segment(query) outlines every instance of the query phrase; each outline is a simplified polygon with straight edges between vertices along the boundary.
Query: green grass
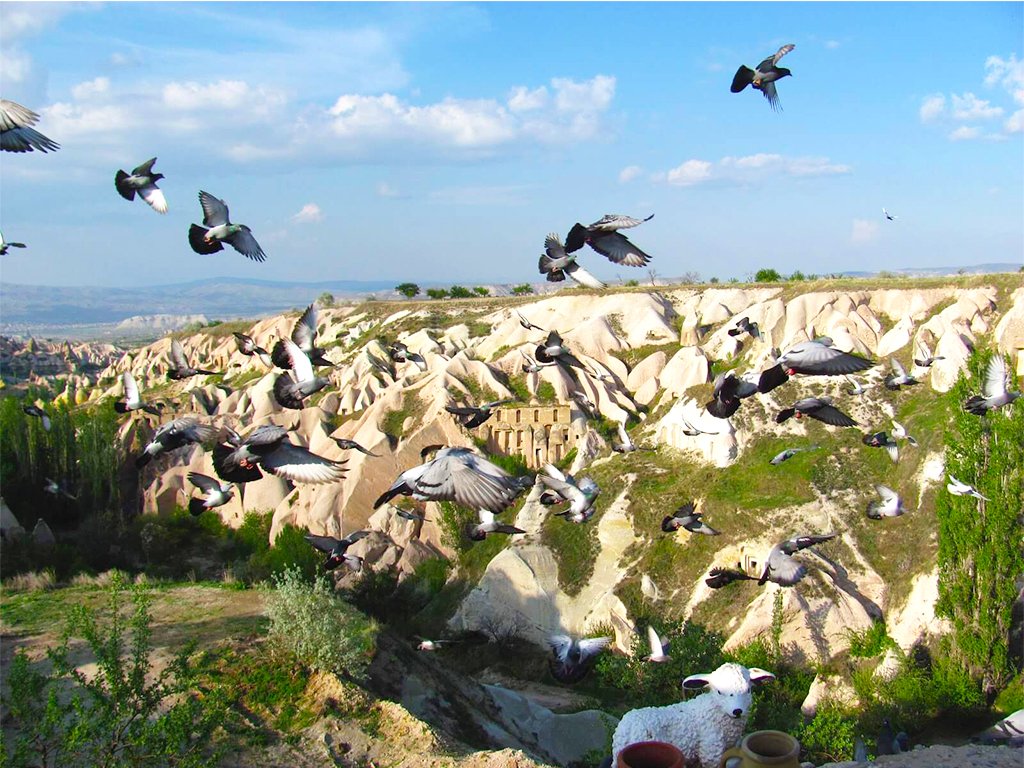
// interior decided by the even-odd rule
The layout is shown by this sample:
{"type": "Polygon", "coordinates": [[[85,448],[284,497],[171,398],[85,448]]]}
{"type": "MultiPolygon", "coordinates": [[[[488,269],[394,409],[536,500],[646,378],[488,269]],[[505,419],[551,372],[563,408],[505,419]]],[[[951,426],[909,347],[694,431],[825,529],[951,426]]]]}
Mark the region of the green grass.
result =
{"type": "Polygon", "coordinates": [[[425,410],[425,406],[416,393],[407,391],[403,392],[401,409],[387,413],[380,426],[381,431],[393,441],[397,442],[404,434],[404,425],[406,420],[411,417],[415,419],[421,416],[425,410]]]}
{"type": "MultiPolygon", "coordinates": [[[[599,505],[598,512],[585,524],[576,524],[550,513],[543,522],[541,539],[542,543],[553,551],[558,562],[558,575],[560,587],[571,596],[577,595],[589,582],[600,547],[597,537],[597,526],[604,509],[599,505]]],[[[600,499],[598,505],[605,499],[600,499]]]]}

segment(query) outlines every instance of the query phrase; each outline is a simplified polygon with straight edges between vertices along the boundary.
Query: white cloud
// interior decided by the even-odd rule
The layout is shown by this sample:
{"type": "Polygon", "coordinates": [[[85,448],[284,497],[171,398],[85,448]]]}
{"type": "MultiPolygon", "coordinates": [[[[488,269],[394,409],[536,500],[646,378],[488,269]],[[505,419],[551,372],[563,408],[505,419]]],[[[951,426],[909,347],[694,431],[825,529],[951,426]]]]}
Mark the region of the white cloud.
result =
{"type": "Polygon", "coordinates": [[[1010,135],[1021,132],[1024,116],[1019,109],[1003,122],[1001,132],[983,133],[977,126],[965,124],[1001,118],[1010,110],[997,102],[1008,96],[1013,103],[1024,107],[1024,62],[1018,61],[1014,53],[1007,58],[989,56],[984,63],[985,75],[983,79],[984,86],[990,89],[1002,89],[994,92],[994,99],[982,99],[972,92],[945,95],[937,94],[926,97],[922,102],[919,112],[922,123],[934,123],[946,130],[947,138],[951,141],[962,141],[980,138],[993,141],[1006,140],[1010,135]]]}
{"type": "Polygon", "coordinates": [[[828,49],[833,50],[839,48],[841,45],[840,41],[834,40],[827,40],[824,45],[828,49]]]}
{"type": "Polygon", "coordinates": [[[1007,90],[1011,92],[1024,87],[1024,61],[1018,61],[1015,54],[1011,54],[1007,60],[997,56],[989,56],[985,63],[986,75],[984,81],[985,85],[991,87],[997,85],[1001,85],[1007,90]]]}
{"type": "Polygon", "coordinates": [[[205,84],[194,82],[172,82],[165,85],[162,90],[162,103],[171,110],[186,111],[232,110],[235,115],[241,112],[251,115],[265,115],[274,108],[282,106],[287,101],[283,92],[263,87],[251,87],[247,82],[236,80],[222,80],[205,84]]]}
{"type": "Polygon", "coordinates": [[[72,97],[77,101],[90,100],[105,96],[110,93],[110,80],[105,77],[98,77],[93,80],[79,83],[71,88],[72,97]]]}
{"type": "Polygon", "coordinates": [[[513,89],[507,101],[509,109],[514,112],[520,112],[538,110],[546,106],[550,101],[548,92],[546,86],[541,86],[535,89],[530,90],[524,86],[519,86],[513,89]]]}
{"type": "Polygon", "coordinates": [[[1024,110],[1018,110],[1005,121],[1004,125],[1004,129],[1008,134],[1012,134],[1024,132],[1024,110]]]}
{"type": "Polygon", "coordinates": [[[301,210],[292,216],[292,220],[298,223],[317,223],[322,221],[324,217],[321,208],[315,203],[306,203],[301,210]]]}
{"type": "Polygon", "coordinates": [[[675,186],[690,186],[701,183],[710,179],[712,163],[707,161],[691,159],[668,171],[666,177],[668,183],[675,186]]]}
{"type": "Polygon", "coordinates": [[[399,190],[387,182],[381,181],[376,186],[376,192],[379,197],[392,198],[399,197],[399,190]]]}
{"type": "Polygon", "coordinates": [[[783,161],[783,157],[778,154],[772,154],[760,153],[758,154],[736,158],[732,157],[726,157],[721,160],[723,165],[732,166],[739,168],[761,168],[772,165],[777,165],[783,161]]]}
{"type": "Polygon", "coordinates": [[[920,108],[919,112],[921,121],[925,123],[931,122],[937,119],[944,113],[946,101],[945,96],[941,94],[937,94],[925,98],[920,108]]]}
{"type": "Polygon", "coordinates": [[[952,141],[956,141],[969,140],[977,138],[981,135],[980,129],[972,126],[960,126],[949,133],[948,138],[952,141]]]}
{"type": "Polygon", "coordinates": [[[980,99],[972,93],[966,93],[961,96],[952,95],[952,118],[963,121],[995,118],[1003,115],[1003,109],[999,107],[993,107],[988,100],[980,99]]]}
{"type": "Polygon", "coordinates": [[[616,78],[603,75],[598,75],[588,81],[578,82],[563,78],[552,78],[551,83],[555,92],[555,105],[559,112],[579,113],[598,112],[604,111],[610,104],[615,94],[616,78]]]}
{"type": "Polygon", "coordinates": [[[854,244],[863,244],[871,242],[877,239],[879,232],[879,223],[873,220],[857,219],[853,219],[850,237],[850,242],[854,244]]]}
{"type": "Polygon", "coordinates": [[[639,165],[631,165],[622,169],[618,176],[619,183],[627,183],[637,178],[642,174],[643,170],[639,165]]]}

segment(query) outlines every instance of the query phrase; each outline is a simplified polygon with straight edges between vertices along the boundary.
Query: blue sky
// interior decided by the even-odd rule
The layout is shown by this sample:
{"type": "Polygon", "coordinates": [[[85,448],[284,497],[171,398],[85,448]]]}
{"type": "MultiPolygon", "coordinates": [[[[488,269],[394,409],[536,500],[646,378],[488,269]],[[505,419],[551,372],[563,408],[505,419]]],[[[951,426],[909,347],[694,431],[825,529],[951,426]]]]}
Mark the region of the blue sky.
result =
{"type": "MultiPolygon", "coordinates": [[[[580,3],[222,3],[0,4],[0,94],[40,112],[39,130],[62,144],[60,152],[0,156],[0,223],[6,237],[30,245],[3,258],[2,280],[13,283],[132,286],[232,275],[274,280],[381,279],[475,283],[534,281],[545,235],[613,213],[656,218],[629,233],[661,276],[743,277],[762,267],[811,272],[1024,261],[1024,64],[1022,3],[580,3]],[[191,252],[185,236],[190,222],[201,222],[200,188],[228,201],[233,221],[248,224],[268,255],[266,264],[254,264],[232,250],[206,257],[191,252]],[[738,65],[754,66],[785,42],[797,46],[781,63],[794,73],[778,85],[783,112],[773,113],[759,92],[728,92],[738,65]],[[112,176],[155,155],[171,211],[165,217],[116,195],[112,176]],[[882,206],[900,218],[885,222],[882,206]]],[[[580,262],[602,279],[645,277],[587,250],[580,262]]]]}

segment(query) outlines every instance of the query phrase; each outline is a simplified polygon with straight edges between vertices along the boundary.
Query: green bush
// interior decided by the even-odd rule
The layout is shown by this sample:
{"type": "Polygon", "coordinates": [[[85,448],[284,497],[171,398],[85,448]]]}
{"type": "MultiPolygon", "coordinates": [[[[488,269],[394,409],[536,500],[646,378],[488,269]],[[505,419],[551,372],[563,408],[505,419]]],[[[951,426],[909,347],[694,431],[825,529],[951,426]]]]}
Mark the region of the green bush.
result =
{"type": "Polygon", "coordinates": [[[426,292],[428,297],[433,300],[447,298],[449,294],[448,290],[440,288],[429,288],[426,292]]]}
{"type": "Polygon", "coordinates": [[[469,289],[459,285],[454,285],[449,288],[448,295],[452,298],[458,299],[471,297],[475,294],[469,289]]]}
{"type": "Polygon", "coordinates": [[[884,620],[879,619],[873,622],[870,628],[862,631],[848,630],[850,645],[849,650],[852,658],[874,658],[882,655],[886,650],[897,647],[896,643],[888,636],[884,620]]]}
{"type": "Polygon", "coordinates": [[[331,583],[325,575],[318,575],[311,585],[298,567],[290,567],[272,577],[270,586],[265,588],[267,614],[270,620],[270,635],[277,643],[291,652],[303,663],[314,669],[354,679],[361,679],[375,651],[377,623],[335,595],[331,583]]]}
{"type": "Polygon", "coordinates": [[[780,273],[774,269],[764,268],[759,270],[755,273],[754,280],[756,282],[781,282],[783,279],[780,273]]]}
{"type": "Polygon", "coordinates": [[[511,291],[513,295],[528,295],[533,293],[533,287],[528,283],[524,283],[512,287],[511,291]]]}
{"type": "Polygon", "coordinates": [[[813,719],[808,723],[797,728],[793,735],[801,744],[803,759],[817,764],[842,761],[852,759],[856,734],[856,719],[845,710],[826,701],[818,709],[813,719]]]}
{"type": "Polygon", "coordinates": [[[412,298],[420,294],[420,288],[418,285],[408,282],[405,283],[402,283],[395,287],[396,292],[408,298],[412,298]]]}

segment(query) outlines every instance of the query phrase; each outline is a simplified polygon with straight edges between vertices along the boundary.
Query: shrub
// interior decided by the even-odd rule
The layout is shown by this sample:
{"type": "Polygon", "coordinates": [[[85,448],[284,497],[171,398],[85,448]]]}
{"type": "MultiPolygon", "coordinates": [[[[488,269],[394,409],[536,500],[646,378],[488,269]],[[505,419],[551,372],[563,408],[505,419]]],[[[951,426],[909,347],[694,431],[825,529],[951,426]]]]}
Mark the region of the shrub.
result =
{"type": "Polygon", "coordinates": [[[764,268],[759,270],[755,273],[754,280],[756,282],[781,282],[783,279],[779,272],[774,269],[764,268]]]}
{"type": "Polygon", "coordinates": [[[527,283],[516,285],[511,288],[512,295],[528,295],[534,293],[532,286],[527,283]]]}
{"type": "Polygon", "coordinates": [[[266,588],[266,611],[270,621],[270,634],[273,639],[296,656],[303,663],[314,669],[354,679],[362,678],[374,652],[377,627],[374,621],[335,595],[327,577],[319,573],[311,585],[298,567],[290,567],[272,577],[272,585],[266,588]]]}
{"type": "Polygon", "coordinates": [[[412,298],[420,294],[420,287],[414,283],[406,282],[407,283],[402,283],[395,287],[396,292],[408,298],[412,298]]]}
{"type": "Polygon", "coordinates": [[[485,297],[490,295],[490,291],[487,287],[483,286],[477,286],[473,288],[473,292],[477,295],[485,297]]]}
{"type": "Polygon", "coordinates": [[[458,299],[463,298],[469,298],[474,295],[472,291],[460,285],[454,285],[449,288],[448,295],[452,298],[458,299]]]}
{"type": "Polygon", "coordinates": [[[440,288],[429,288],[426,292],[428,297],[433,300],[447,298],[449,294],[448,290],[440,288]]]}
{"type": "Polygon", "coordinates": [[[887,634],[884,620],[877,620],[867,629],[862,631],[848,630],[848,634],[850,642],[850,655],[854,658],[873,658],[882,655],[886,650],[897,647],[895,643],[887,634]]]}
{"type": "Polygon", "coordinates": [[[813,719],[805,725],[798,727],[794,735],[801,744],[803,758],[817,764],[848,760],[852,758],[856,733],[856,721],[848,712],[837,706],[825,701],[818,709],[813,719]]]}

